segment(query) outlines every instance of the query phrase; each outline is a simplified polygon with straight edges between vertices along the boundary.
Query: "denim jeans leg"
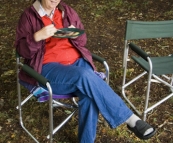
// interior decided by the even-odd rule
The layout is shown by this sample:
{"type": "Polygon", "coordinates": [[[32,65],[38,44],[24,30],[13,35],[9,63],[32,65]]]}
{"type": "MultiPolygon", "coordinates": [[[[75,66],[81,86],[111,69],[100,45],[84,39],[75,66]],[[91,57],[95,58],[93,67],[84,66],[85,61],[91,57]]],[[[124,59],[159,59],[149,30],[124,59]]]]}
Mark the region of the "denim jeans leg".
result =
{"type": "Polygon", "coordinates": [[[93,138],[95,138],[98,115],[98,110],[102,114],[112,129],[123,123],[133,114],[131,110],[127,107],[123,101],[102,79],[95,74],[89,64],[85,60],[81,59],[74,64],[69,66],[65,66],[57,63],[53,63],[44,65],[42,71],[42,75],[49,79],[51,85],[55,94],[64,94],[75,93],[79,98],[79,137],[80,143],[94,143],[93,138]],[[90,131],[93,129],[93,132],[90,131]]]}
{"type": "Polygon", "coordinates": [[[93,100],[85,95],[81,94],[80,90],[79,92],[75,92],[75,96],[76,95],[80,97],[79,103],[78,101],[79,109],[79,118],[78,135],[79,143],[94,143],[94,141],[96,137],[96,133],[98,118],[99,111],[94,101],[95,100],[93,100]]]}

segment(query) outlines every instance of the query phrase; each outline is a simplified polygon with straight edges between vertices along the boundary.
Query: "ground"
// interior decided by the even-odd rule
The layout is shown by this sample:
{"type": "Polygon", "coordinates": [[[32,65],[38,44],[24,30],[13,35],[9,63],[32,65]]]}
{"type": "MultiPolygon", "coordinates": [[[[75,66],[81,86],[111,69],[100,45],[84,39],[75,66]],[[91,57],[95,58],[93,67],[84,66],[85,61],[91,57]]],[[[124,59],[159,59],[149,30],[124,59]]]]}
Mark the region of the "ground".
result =
{"type": "MultiPolygon", "coordinates": [[[[121,93],[120,89],[122,81],[122,63],[124,43],[125,22],[129,19],[138,20],[147,20],[151,21],[158,20],[171,20],[173,17],[173,2],[169,0],[147,1],[149,0],[106,0],[80,0],[76,1],[72,0],[63,0],[73,7],[78,12],[85,27],[85,31],[88,36],[88,42],[86,47],[93,52],[106,59],[110,67],[110,85],[121,97],[121,93]]],[[[33,143],[33,141],[22,129],[19,124],[18,116],[18,112],[15,107],[16,107],[18,103],[17,99],[16,82],[15,59],[14,41],[15,39],[15,28],[20,15],[24,9],[30,5],[31,0],[9,0],[11,1],[0,0],[0,58],[1,56],[0,65],[1,65],[0,72],[0,142],[5,143],[27,143],[25,142],[33,143]]],[[[171,114],[173,110],[173,100],[171,99],[152,111],[146,120],[157,128],[157,133],[153,138],[147,141],[142,141],[136,138],[132,133],[128,131],[124,124],[113,130],[109,128],[106,124],[100,123],[98,125],[97,137],[95,142],[98,143],[145,143],[151,143],[155,142],[160,143],[173,143],[172,129],[173,123],[173,115],[171,114]]],[[[48,105],[30,102],[28,106],[25,108],[24,119],[27,125],[41,142],[47,142],[45,138],[47,131],[47,120],[48,112],[42,108],[48,105]]],[[[77,143],[77,114],[60,132],[54,136],[54,143],[77,143]]],[[[133,97],[133,99],[142,111],[143,95],[143,90],[145,87],[144,82],[140,81],[134,88],[129,89],[130,95],[140,95],[141,98],[137,97],[133,97]]],[[[153,86],[152,88],[153,98],[150,99],[151,103],[163,96],[170,90],[160,86],[153,86]],[[159,89],[163,90],[160,93],[159,89]]],[[[55,125],[62,117],[62,111],[55,110],[55,125]]],[[[168,48],[165,48],[165,54],[173,53],[173,50],[167,45],[172,43],[163,43],[168,48]]],[[[161,51],[152,51],[152,49],[148,48],[152,53],[161,54],[161,51]]],[[[102,68],[99,64],[97,69],[101,70],[102,68]]],[[[23,93],[27,93],[25,89],[23,93]]],[[[154,44],[150,42],[149,44],[154,44]]]]}

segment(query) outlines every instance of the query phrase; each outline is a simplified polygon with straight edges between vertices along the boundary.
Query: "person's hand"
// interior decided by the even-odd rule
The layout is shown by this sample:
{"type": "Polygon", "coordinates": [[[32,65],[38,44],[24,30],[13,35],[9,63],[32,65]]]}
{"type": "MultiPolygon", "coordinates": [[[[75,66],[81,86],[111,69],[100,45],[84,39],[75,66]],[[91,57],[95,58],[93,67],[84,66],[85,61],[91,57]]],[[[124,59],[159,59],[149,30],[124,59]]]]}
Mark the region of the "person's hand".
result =
{"type": "Polygon", "coordinates": [[[57,30],[54,26],[53,24],[46,26],[41,29],[34,34],[34,38],[36,42],[47,39],[48,38],[54,35],[54,34],[57,30]]]}

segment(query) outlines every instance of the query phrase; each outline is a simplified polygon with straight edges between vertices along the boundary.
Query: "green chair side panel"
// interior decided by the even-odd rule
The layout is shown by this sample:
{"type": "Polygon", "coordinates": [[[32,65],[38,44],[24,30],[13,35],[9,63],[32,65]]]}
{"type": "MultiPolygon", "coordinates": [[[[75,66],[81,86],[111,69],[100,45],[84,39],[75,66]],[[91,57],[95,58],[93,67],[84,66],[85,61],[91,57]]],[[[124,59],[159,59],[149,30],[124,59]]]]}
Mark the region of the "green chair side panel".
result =
{"type": "Polygon", "coordinates": [[[143,21],[139,21],[127,20],[126,27],[125,40],[143,39],[152,38],[160,38],[173,37],[173,20],[161,21],[143,21]]]}
{"type": "MultiPolygon", "coordinates": [[[[172,74],[173,72],[173,56],[166,56],[164,57],[151,57],[151,60],[153,64],[153,69],[152,73],[156,75],[168,74],[172,74]]],[[[141,58],[133,56],[132,59],[138,63],[144,70],[149,71],[149,66],[148,62],[144,60],[144,59],[140,57],[141,58]]]]}

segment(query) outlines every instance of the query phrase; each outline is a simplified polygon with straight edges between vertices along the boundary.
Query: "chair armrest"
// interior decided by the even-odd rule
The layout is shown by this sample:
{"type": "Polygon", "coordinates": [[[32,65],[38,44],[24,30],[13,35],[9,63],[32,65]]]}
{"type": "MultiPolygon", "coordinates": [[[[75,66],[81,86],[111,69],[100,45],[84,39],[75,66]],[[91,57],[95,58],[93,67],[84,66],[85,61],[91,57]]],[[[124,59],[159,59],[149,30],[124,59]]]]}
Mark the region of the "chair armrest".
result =
{"type": "Polygon", "coordinates": [[[30,67],[28,65],[24,64],[25,65],[21,65],[22,70],[23,70],[27,73],[32,77],[35,79],[40,83],[45,86],[46,86],[46,83],[49,82],[47,79],[40,74],[30,67]]]}
{"type": "Polygon", "coordinates": [[[105,68],[106,72],[106,75],[105,73],[106,77],[106,81],[109,85],[109,67],[105,59],[93,53],[92,52],[92,56],[93,60],[95,60],[103,64],[105,68]]]}
{"type": "Polygon", "coordinates": [[[140,48],[134,44],[132,43],[130,43],[129,46],[132,50],[140,56],[147,61],[149,60],[146,58],[150,56],[144,51],[140,48]]]}
{"type": "Polygon", "coordinates": [[[105,59],[93,53],[92,52],[92,56],[93,60],[95,60],[101,63],[104,63],[105,59]]]}

